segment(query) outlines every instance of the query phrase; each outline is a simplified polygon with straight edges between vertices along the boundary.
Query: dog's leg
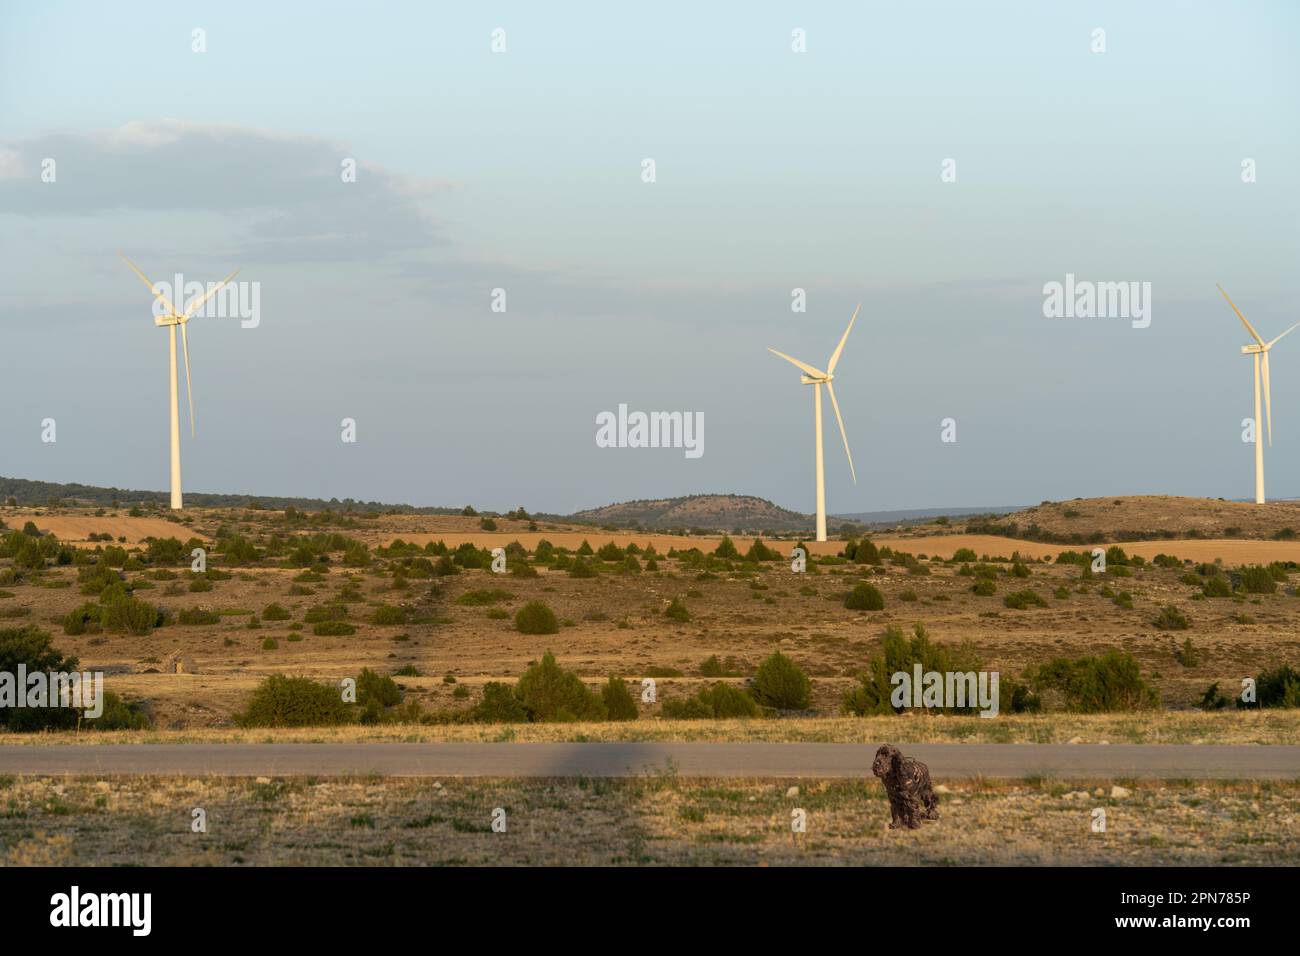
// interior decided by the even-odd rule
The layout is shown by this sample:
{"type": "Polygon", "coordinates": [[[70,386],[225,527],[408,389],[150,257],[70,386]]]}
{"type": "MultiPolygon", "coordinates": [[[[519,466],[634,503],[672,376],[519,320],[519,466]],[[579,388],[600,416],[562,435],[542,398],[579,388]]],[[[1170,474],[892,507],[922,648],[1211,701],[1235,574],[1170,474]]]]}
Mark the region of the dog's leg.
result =
{"type": "Polygon", "coordinates": [[[903,809],[897,794],[891,789],[887,788],[887,793],[890,805],[891,815],[891,821],[889,825],[889,829],[898,829],[903,818],[903,809]]]}
{"type": "Polygon", "coordinates": [[[924,818],[930,820],[937,820],[941,817],[938,810],[939,800],[938,796],[934,791],[927,780],[922,795],[922,800],[925,806],[926,810],[924,818]]]}
{"type": "Polygon", "coordinates": [[[905,826],[910,829],[915,829],[920,827],[919,813],[920,809],[920,802],[914,793],[908,793],[905,797],[903,809],[903,821],[905,826]]]}

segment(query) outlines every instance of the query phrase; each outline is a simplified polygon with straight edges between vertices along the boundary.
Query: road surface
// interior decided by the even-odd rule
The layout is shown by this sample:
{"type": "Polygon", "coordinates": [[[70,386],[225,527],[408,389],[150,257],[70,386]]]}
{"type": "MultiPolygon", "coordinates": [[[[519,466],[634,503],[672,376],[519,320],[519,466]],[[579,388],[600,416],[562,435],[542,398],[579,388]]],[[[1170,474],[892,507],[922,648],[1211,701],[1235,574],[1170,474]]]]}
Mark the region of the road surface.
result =
{"type": "MultiPolygon", "coordinates": [[[[347,776],[371,774],[431,778],[480,777],[615,777],[672,773],[686,777],[788,778],[840,778],[868,776],[877,744],[811,743],[460,743],[192,744],[0,746],[0,774],[247,776],[347,776]]],[[[1300,746],[1184,745],[913,744],[902,747],[905,753],[926,762],[934,778],[1087,778],[1300,779],[1300,746]]]]}

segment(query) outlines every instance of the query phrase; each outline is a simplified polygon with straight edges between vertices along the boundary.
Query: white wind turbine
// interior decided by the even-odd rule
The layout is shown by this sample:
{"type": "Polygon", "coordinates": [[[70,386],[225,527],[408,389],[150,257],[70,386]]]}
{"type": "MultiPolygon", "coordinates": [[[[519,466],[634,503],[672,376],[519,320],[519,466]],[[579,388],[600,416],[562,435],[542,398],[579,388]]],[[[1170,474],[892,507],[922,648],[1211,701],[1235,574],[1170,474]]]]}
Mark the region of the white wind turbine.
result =
{"type": "Polygon", "coordinates": [[[1264,407],[1267,424],[1268,442],[1271,448],[1271,396],[1269,366],[1269,352],[1276,343],[1300,325],[1297,323],[1270,341],[1265,342],[1232,301],[1220,284],[1219,290],[1256,343],[1240,347],[1242,354],[1249,354],[1254,356],[1254,412],[1255,434],[1255,500],[1257,504],[1265,503],[1263,447],[1259,432],[1261,405],[1261,370],[1264,407]]]}
{"type": "Polygon", "coordinates": [[[826,526],[821,385],[826,386],[842,437],[852,477],[856,485],[856,475],[840,411],[833,388],[834,371],[858,313],[860,305],[855,310],[841,339],[830,359],[826,371],[819,370],[770,347],[769,351],[798,367],[804,374],[801,378],[802,383],[814,386],[815,429],[816,435],[815,457],[816,465],[816,541],[827,541],[826,526]]]}
{"type": "Polygon", "coordinates": [[[171,473],[170,508],[180,510],[182,506],[176,337],[176,329],[180,327],[186,374],[187,396],[191,425],[192,437],[195,431],[186,326],[191,317],[220,289],[238,274],[238,269],[197,298],[181,313],[176,308],[136,266],[125,255],[118,253],[124,261],[135,272],[167,311],[164,316],[155,315],[155,325],[169,327],[170,363],[170,467],[171,473]]]}

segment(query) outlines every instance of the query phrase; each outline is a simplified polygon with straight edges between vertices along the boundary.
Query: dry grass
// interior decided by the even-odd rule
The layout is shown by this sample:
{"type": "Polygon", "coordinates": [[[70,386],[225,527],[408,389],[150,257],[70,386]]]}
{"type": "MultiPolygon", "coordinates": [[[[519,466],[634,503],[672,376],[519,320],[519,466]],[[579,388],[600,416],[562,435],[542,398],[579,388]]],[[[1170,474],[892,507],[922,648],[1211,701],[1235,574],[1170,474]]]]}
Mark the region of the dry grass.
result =
{"type": "MultiPolygon", "coordinates": [[[[470,707],[490,680],[513,681],[547,649],[593,685],[614,674],[634,682],[658,675],[659,700],[691,694],[708,681],[699,671],[706,657],[731,658],[732,683],[743,683],[775,649],[795,659],[812,678],[812,722],[782,720],[744,729],[657,725],[658,705],[645,707],[636,725],[577,731],[599,739],[711,739],[713,734],[742,734],[741,739],[844,739],[844,734],[901,739],[1131,739],[1278,740],[1296,726],[1283,716],[1272,723],[1236,713],[1116,720],[1115,730],[1094,733],[1070,716],[1055,716],[1043,723],[1003,717],[973,725],[893,722],[882,728],[817,722],[834,716],[890,624],[908,630],[920,622],[938,642],[970,641],[987,666],[1010,676],[1056,656],[1075,656],[1116,648],[1132,653],[1170,711],[1188,711],[1212,682],[1230,697],[1243,678],[1280,663],[1300,663],[1300,602],[1291,583],[1268,595],[1202,600],[1197,587],[1180,581],[1185,571],[1144,566],[1130,576],[1081,581],[1078,566],[1030,563],[1030,578],[1000,577],[995,596],[976,596],[954,566],[925,560],[926,576],[892,565],[868,577],[886,596],[884,612],[846,611],[841,599],[870,569],[848,564],[795,576],[784,562],[765,564],[755,573],[701,575],[662,557],[659,572],[579,579],[543,568],[535,579],[473,571],[442,579],[410,579],[408,589],[397,590],[383,561],[361,570],[336,564],[320,583],[295,584],[296,571],[269,566],[241,568],[206,592],[190,593],[185,575],[137,594],[174,612],[199,606],[223,614],[217,624],[163,627],[144,637],[115,634],[63,635],[58,622],[83,601],[73,567],[50,568],[39,583],[28,580],[0,588],[0,626],[33,623],[53,631],[58,649],[79,657],[84,668],[105,671],[107,689],[149,703],[159,728],[189,732],[225,728],[266,675],[286,672],[334,682],[368,667],[385,674],[411,666],[419,675],[397,677],[407,697],[428,710],[470,707]],[[303,620],[309,608],[333,601],[350,581],[362,598],[348,605],[354,636],[319,636],[303,620]],[[531,599],[548,603],[564,625],[556,636],[530,637],[513,630],[512,613],[531,599]],[[1162,632],[1151,624],[1160,608],[1172,603],[1192,621],[1187,631],[1162,632]],[[1046,598],[1048,607],[1018,611],[1003,606],[1003,595],[1027,586],[1046,598]],[[375,604],[404,604],[411,615],[407,625],[371,624],[375,604]],[[461,605],[456,598],[481,587],[509,592],[495,607],[461,605]],[[198,674],[157,674],[158,664],[175,652],[197,661],[198,674]],[[291,621],[248,623],[272,601],[289,609],[291,621]],[[682,624],[662,614],[671,599],[682,598],[692,617],[682,624]],[[1187,637],[1198,652],[1195,666],[1184,667],[1173,651],[1187,637]],[[1133,608],[1119,607],[1109,595],[1131,593],[1133,608]]],[[[609,539],[646,541],[646,537],[543,525],[529,536],[526,522],[501,518],[495,536],[477,530],[478,518],[396,515],[338,518],[342,534],[378,543],[403,538],[504,542],[570,535],[598,547],[609,539]]],[[[253,538],[283,528],[282,514],[241,509],[187,510],[185,527],[160,518],[99,517],[65,509],[59,513],[3,512],[11,528],[30,517],[40,526],[73,521],[85,535],[119,521],[157,521],[179,537],[214,535],[219,527],[253,538]]],[[[913,554],[946,554],[968,535],[907,539],[913,554]]],[[[429,729],[395,732],[489,738],[500,728],[429,729]]],[[[1176,554],[1221,542],[1174,541],[1141,546],[1176,554]]],[[[1223,546],[1299,551],[1300,546],[1276,542],[1227,541],[1223,546]]],[[[542,739],[568,739],[572,728],[526,730],[542,739]]],[[[987,541],[1030,555],[1039,547],[991,537],[987,541]]],[[[712,542],[667,537],[677,547],[712,542]]],[[[222,555],[212,554],[210,567],[222,569],[222,555]]]]}
{"type": "Polygon", "coordinates": [[[984,781],[948,782],[940,821],[913,832],[885,830],[889,808],[876,781],[685,781],[667,775],[629,780],[448,781],[444,783],[398,779],[10,778],[0,780],[0,858],[10,865],[921,865],[1295,865],[1300,863],[1300,783],[1129,784],[1128,796],[1111,797],[1110,783],[993,785],[984,781]],[[795,808],[806,812],[806,833],[795,836],[790,825],[795,808]],[[207,811],[207,833],[191,830],[194,807],[207,811]],[[506,810],[506,833],[491,832],[493,809],[506,810]],[[1092,833],[1093,809],[1106,809],[1106,832],[1092,833]]]}

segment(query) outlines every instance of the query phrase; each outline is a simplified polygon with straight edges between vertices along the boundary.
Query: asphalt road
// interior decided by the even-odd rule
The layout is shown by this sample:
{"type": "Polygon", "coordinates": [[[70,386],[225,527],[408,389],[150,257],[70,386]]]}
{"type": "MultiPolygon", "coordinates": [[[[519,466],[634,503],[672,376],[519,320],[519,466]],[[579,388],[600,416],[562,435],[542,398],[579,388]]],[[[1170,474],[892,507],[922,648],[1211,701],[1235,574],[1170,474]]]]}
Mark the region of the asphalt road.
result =
{"type": "MultiPolygon", "coordinates": [[[[437,778],[476,777],[613,777],[673,773],[687,777],[790,778],[839,778],[868,776],[877,744],[807,743],[619,743],[195,744],[0,746],[0,773],[55,775],[318,776],[380,775],[437,778]]],[[[915,744],[901,748],[929,765],[933,778],[1017,778],[1036,776],[1083,779],[1093,778],[1300,779],[1300,746],[1182,745],[915,744]]]]}

